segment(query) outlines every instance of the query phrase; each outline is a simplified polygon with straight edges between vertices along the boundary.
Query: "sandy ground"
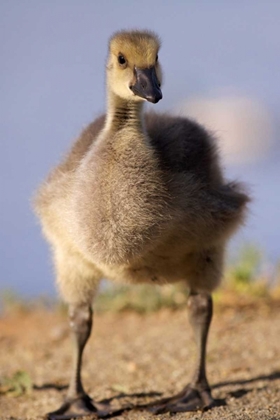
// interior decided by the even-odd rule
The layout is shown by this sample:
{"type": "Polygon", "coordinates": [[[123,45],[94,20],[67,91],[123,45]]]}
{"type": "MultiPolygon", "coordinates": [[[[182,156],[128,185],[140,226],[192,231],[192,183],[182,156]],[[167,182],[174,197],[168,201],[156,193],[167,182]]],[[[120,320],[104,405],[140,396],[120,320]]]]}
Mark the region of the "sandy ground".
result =
{"type": "MultiPolygon", "coordinates": [[[[134,406],[155,400],[157,393],[168,396],[180,391],[189,381],[195,357],[195,347],[185,311],[170,312],[161,311],[147,315],[138,315],[134,313],[96,315],[94,325],[94,331],[86,349],[83,373],[85,387],[91,396],[98,401],[109,398],[114,406],[119,407],[131,402],[134,406]]],[[[218,309],[214,316],[208,345],[208,376],[213,388],[213,396],[225,400],[226,404],[204,413],[181,413],[173,416],[175,420],[189,419],[250,420],[266,419],[273,420],[280,419],[280,317],[279,304],[273,305],[265,305],[241,306],[218,309]]],[[[60,405],[65,394],[71,365],[71,343],[66,316],[56,313],[38,310],[34,312],[3,315],[0,319],[0,378],[9,377],[19,370],[28,372],[33,382],[33,389],[31,393],[15,397],[4,393],[0,394],[0,419],[43,419],[44,414],[60,405]]],[[[169,414],[154,416],[147,412],[133,409],[114,418],[119,419],[160,419],[171,419],[169,414]]],[[[83,417],[89,419],[94,417],[83,417]]]]}

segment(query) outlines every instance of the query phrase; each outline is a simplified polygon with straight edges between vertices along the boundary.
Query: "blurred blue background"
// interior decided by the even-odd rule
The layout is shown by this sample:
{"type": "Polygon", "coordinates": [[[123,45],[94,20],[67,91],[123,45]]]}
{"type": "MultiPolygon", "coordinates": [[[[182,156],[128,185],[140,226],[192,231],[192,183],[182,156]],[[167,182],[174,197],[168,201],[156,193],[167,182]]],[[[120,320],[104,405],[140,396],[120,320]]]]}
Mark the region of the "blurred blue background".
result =
{"type": "Polygon", "coordinates": [[[280,144],[278,134],[280,127],[279,71],[280,67],[279,43],[280,37],[280,2],[251,0],[241,1],[207,1],[121,0],[50,0],[46,2],[35,0],[0,0],[0,146],[1,196],[0,289],[13,289],[26,296],[54,293],[52,262],[48,247],[42,238],[39,225],[31,211],[31,197],[52,166],[58,162],[80,131],[105,108],[105,85],[104,68],[106,59],[108,38],[116,29],[147,28],[159,33],[163,43],[160,58],[164,71],[163,99],[155,108],[193,116],[210,128],[218,138],[228,177],[237,178],[249,184],[254,199],[247,224],[238,234],[232,244],[233,250],[246,242],[254,243],[265,252],[267,262],[273,266],[279,257],[280,207],[280,144]]]}

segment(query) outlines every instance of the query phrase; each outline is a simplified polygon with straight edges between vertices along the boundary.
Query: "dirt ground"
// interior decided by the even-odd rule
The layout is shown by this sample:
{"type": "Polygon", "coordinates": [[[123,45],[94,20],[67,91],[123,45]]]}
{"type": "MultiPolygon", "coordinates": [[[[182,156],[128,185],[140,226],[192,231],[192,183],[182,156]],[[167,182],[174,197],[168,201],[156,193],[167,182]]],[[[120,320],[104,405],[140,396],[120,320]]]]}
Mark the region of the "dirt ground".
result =
{"type": "MultiPolygon", "coordinates": [[[[195,349],[190,328],[188,324],[186,311],[172,312],[164,310],[146,315],[139,315],[135,313],[115,314],[100,314],[95,317],[93,333],[85,352],[83,375],[86,389],[97,402],[108,398],[115,407],[123,406],[129,403],[136,405],[156,400],[158,392],[167,397],[179,391],[189,382],[195,357],[195,349]]],[[[225,399],[225,405],[213,409],[204,413],[182,413],[171,416],[177,420],[187,419],[252,420],[264,419],[275,420],[280,418],[280,304],[272,304],[243,306],[239,304],[216,310],[211,329],[208,350],[208,376],[212,386],[214,398],[225,399]]],[[[61,403],[66,391],[71,363],[71,343],[66,316],[55,312],[38,310],[33,312],[4,315],[0,318],[0,378],[11,377],[18,371],[26,371],[32,380],[33,388],[31,392],[18,396],[5,393],[0,394],[0,419],[43,419],[44,414],[57,408],[61,403]]],[[[125,412],[114,418],[127,420],[170,419],[169,413],[155,416],[147,412],[134,409],[125,412]]],[[[82,417],[88,419],[94,417],[82,417]]]]}

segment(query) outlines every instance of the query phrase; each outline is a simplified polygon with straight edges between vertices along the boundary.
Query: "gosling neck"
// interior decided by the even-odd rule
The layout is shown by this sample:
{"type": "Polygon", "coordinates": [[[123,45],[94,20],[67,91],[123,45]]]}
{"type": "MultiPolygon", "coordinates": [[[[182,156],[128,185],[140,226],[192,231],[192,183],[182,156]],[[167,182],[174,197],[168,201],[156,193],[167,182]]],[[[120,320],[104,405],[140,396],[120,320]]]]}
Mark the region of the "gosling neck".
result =
{"type": "Polygon", "coordinates": [[[120,130],[126,128],[133,129],[138,132],[144,132],[143,111],[143,107],[144,103],[140,101],[127,100],[118,96],[113,92],[109,91],[108,95],[108,99],[106,119],[105,130],[112,132],[116,132],[120,130]]]}

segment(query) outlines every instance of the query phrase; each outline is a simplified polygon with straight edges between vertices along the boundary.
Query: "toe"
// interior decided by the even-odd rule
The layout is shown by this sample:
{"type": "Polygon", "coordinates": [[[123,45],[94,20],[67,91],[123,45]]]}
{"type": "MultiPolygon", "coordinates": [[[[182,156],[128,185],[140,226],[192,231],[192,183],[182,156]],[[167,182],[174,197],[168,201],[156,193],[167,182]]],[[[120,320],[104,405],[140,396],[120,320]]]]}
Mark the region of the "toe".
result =
{"type": "Polygon", "coordinates": [[[98,403],[94,403],[92,399],[88,395],[84,395],[78,398],[68,399],[64,402],[60,408],[50,413],[48,413],[47,418],[49,420],[64,420],[73,418],[73,416],[77,417],[82,416],[86,414],[90,414],[92,415],[96,414],[96,418],[101,418],[107,416],[111,413],[111,409],[109,405],[105,404],[98,403]]]}
{"type": "Polygon", "coordinates": [[[170,398],[165,398],[147,406],[148,411],[152,412],[154,414],[162,414],[168,412],[172,413],[193,411],[197,411],[201,410],[204,411],[216,405],[214,399],[212,398],[210,390],[205,390],[201,391],[188,386],[181,392],[175,396],[170,398]]]}
{"type": "Polygon", "coordinates": [[[113,409],[109,404],[101,403],[97,403],[92,400],[88,395],[84,395],[81,397],[66,400],[61,407],[57,410],[47,414],[46,420],[69,420],[74,418],[72,417],[78,418],[90,414],[92,419],[102,419],[111,417],[115,415],[118,415],[127,410],[131,407],[125,407],[118,409],[113,409]]]}

